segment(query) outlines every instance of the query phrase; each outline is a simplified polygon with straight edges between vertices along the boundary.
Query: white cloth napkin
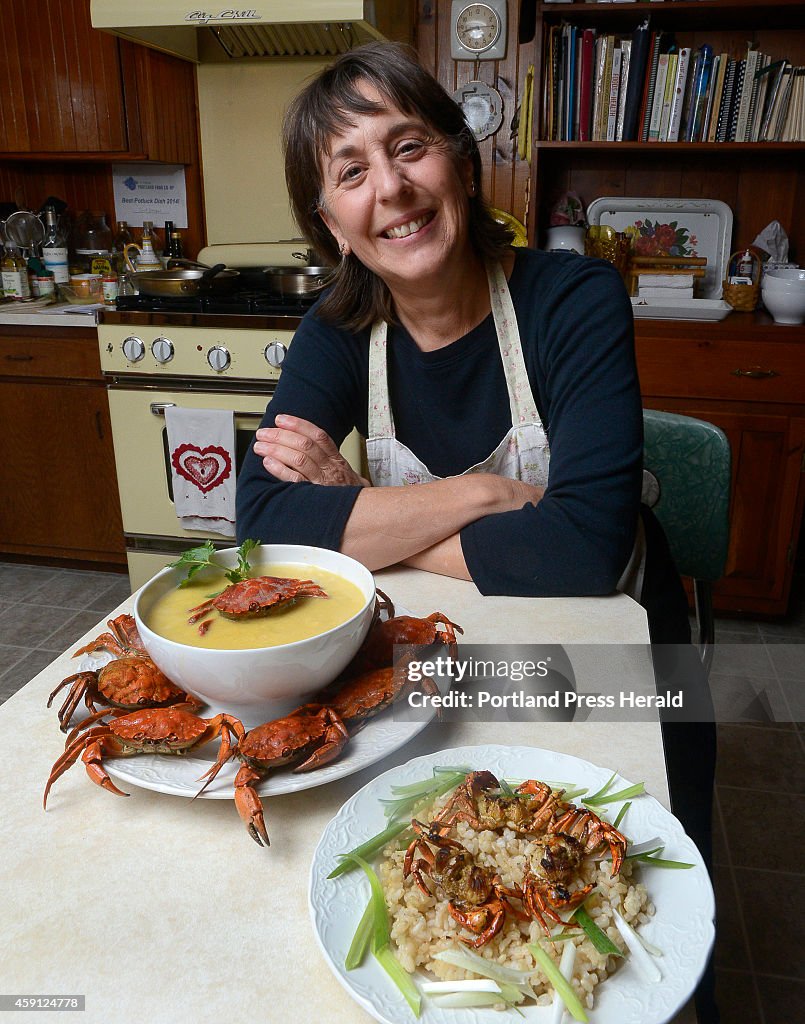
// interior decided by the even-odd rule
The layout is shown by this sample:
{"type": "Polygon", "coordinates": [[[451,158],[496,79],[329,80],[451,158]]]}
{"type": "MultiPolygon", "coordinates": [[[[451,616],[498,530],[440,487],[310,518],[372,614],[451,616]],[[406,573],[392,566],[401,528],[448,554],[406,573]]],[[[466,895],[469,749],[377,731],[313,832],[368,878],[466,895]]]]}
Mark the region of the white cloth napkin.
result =
{"type": "Polygon", "coordinates": [[[694,276],[691,274],[680,274],[676,275],[664,274],[648,275],[650,274],[640,274],[638,277],[638,287],[659,287],[680,289],[694,286],[694,276]]]}
{"type": "Polygon", "coordinates": [[[185,408],[168,406],[165,411],[175,509],[182,526],[187,529],[214,533],[235,538],[235,487],[236,477],[234,411],[185,408]]]}

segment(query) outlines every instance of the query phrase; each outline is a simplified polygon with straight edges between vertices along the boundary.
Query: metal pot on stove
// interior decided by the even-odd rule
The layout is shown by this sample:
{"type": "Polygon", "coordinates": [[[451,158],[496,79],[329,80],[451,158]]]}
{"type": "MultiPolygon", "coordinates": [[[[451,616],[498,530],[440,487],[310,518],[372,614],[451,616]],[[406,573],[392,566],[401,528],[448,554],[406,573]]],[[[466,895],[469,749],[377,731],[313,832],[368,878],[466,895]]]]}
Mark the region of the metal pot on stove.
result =
{"type": "Polygon", "coordinates": [[[324,289],[329,284],[333,274],[333,268],[325,266],[282,266],[278,267],[268,267],[263,270],[269,292],[282,298],[297,299],[316,295],[324,289]]]}
{"type": "Polygon", "coordinates": [[[131,265],[127,254],[126,259],[134,272],[128,276],[141,294],[159,297],[190,297],[208,293],[219,294],[232,291],[238,283],[241,274],[236,270],[227,268],[222,264],[210,267],[187,260],[170,260],[166,270],[138,271],[131,265]]]}

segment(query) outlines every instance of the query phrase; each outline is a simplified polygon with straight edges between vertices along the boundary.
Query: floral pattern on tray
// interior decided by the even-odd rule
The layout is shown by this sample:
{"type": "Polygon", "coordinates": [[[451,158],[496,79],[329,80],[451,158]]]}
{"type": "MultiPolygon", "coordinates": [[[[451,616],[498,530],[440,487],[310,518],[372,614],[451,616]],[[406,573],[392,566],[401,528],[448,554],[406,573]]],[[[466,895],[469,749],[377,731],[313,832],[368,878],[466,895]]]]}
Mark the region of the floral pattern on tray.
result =
{"type": "Polygon", "coordinates": [[[653,222],[648,218],[636,220],[632,226],[626,228],[626,232],[634,236],[634,252],[640,256],[672,256],[687,257],[698,256],[698,243],[695,233],[684,225],[680,226],[678,221],[674,220],[669,223],[661,223],[659,219],[653,222]]]}

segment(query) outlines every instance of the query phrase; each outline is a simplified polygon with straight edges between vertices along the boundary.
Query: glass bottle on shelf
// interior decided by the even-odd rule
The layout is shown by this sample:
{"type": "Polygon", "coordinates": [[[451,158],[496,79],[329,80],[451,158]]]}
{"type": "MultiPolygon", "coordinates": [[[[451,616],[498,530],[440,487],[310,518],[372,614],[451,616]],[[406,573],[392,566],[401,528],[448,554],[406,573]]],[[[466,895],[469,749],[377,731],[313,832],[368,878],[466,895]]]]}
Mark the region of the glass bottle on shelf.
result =
{"type": "Polygon", "coordinates": [[[173,235],[172,258],[180,259],[184,259],[184,253],[182,236],[180,231],[174,230],[173,235]]]}
{"type": "Polygon", "coordinates": [[[112,252],[113,236],[102,211],[84,211],[78,216],[73,233],[73,242],[76,271],[101,275],[112,269],[112,252]]]}
{"type": "Polygon", "coordinates": [[[174,257],[174,221],[166,221],[164,229],[164,242],[165,244],[163,256],[166,261],[174,257]]]}
{"type": "Polygon", "coordinates": [[[102,286],[103,305],[114,307],[116,303],[119,292],[119,278],[116,272],[113,270],[103,275],[102,286]]]}
{"type": "Polygon", "coordinates": [[[27,262],[13,246],[7,246],[0,267],[0,272],[4,297],[14,300],[26,299],[31,297],[31,293],[27,262]]]}
{"type": "Polygon", "coordinates": [[[33,298],[55,298],[55,285],[54,274],[47,269],[43,259],[39,257],[32,256],[27,260],[28,274],[31,291],[33,298]]]}
{"type": "Polygon", "coordinates": [[[42,245],[42,257],[47,270],[53,274],[56,286],[69,283],[68,251],[66,227],[56,214],[55,207],[49,205],[45,209],[45,238],[42,245]]]}
{"type": "Polygon", "coordinates": [[[154,248],[154,238],[152,232],[152,222],[144,222],[142,232],[142,240],[139,253],[136,262],[136,267],[137,271],[149,271],[162,269],[162,264],[154,248]]]}
{"type": "Polygon", "coordinates": [[[154,226],[152,221],[143,221],[143,249],[145,246],[145,237],[147,231],[150,241],[150,247],[156,258],[160,266],[155,268],[150,267],[147,269],[161,269],[164,267],[163,252],[163,246],[159,235],[154,226]]]}
{"type": "Polygon", "coordinates": [[[118,221],[113,241],[113,269],[119,274],[125,270],[125,263],[124,254],[125,246],[134,243],[135,239],[126,221],[118,221]]]}

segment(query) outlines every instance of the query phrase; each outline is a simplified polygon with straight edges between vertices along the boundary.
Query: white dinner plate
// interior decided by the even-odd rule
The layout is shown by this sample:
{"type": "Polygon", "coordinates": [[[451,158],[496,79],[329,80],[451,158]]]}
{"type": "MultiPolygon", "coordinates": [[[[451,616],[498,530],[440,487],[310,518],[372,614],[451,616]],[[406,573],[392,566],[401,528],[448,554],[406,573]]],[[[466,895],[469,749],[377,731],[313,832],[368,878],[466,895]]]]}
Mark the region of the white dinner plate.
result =
{"type": "MultiPolygon", "coordinates": [[[[429,778],[435,766],[463,765],[513,779],[535,778],[545,781],[577,784],[595,791],[607,782],[613,772],[570,755],[529,747],[482,746],[456,748],[418,757],[377,777],[346,802],[325,830],[314,854],[309,883],[309,906],[316,940],[336,978],[361,1007],[383,1024],[396,1024],[415,1019],[400,993],[370,954],[359,967],[347,973],[343,962],[369,895],[368,883],[362,872],[356,870],[328,880],[327,876],[338,863],[338,857],[381,831],[387,824],[380,798],[390,798],[392,785],[403,785],[429,778]]],[[[659,984],[647,984],[628,958],[596,990],[596,1004],[588,1013],[590,1024],[665,1024],[691,995],[704,969],[714,938],[715,895],[700,854],[675,817],[648,794],[633,799],[622,829],[635,844],[660,836],[665,846],[663,857],[695,864],[690,870],[671,870],[641,865],[638,878],[645,883],[657,914],[639,931],[664,954],[654,961],[663,975],[659,984]]],[[[443,1009],[424,996],[420,1021],[424,1024],[503,1024],[521,1019],[514,1012],[489,1009],[443,1009]]],[[[552,1008],[522,1004],[524,1019],[532,1024],[550,1021],[552,1008]]],[[[612,788],[614,792],[631,784],[619,777],[612,788]]]]}
{"type": "MultiPolygon", "coordinates": [[[[435,708],[428,707],[417,721],[396,721],[388,710],[369,721],[348,743],[338,759],[314,771],[294,774],[291,766],[274,771],[255,787],[261,796],[274,796],[317,787],[347,776],[371,765],[392,753],[411,740],[423,730],[435,713],[435,708]]],[[[191,798],[197,795],[201,787],[200,778],[216,759],[218,744],[213,742],[201,748],[192,756],[159,755],[153,754],[103,760],[108,774],[124,783],[166,794],[191,798]]],[[[234,758],[222,768],[216,778],[200,796],[205,799],[234,799],[234,779],[242,762],[234,758]]],[[[113,659],[105,651],[82,656],[78,661],[76,671],[94,670],[113,659]]],[[[443,688],[449,687],[450,678],[440,676],[435,682],[443,688]]],[[[412,615],[410,610],[397,606],[396,615],[412,615]]]]}

